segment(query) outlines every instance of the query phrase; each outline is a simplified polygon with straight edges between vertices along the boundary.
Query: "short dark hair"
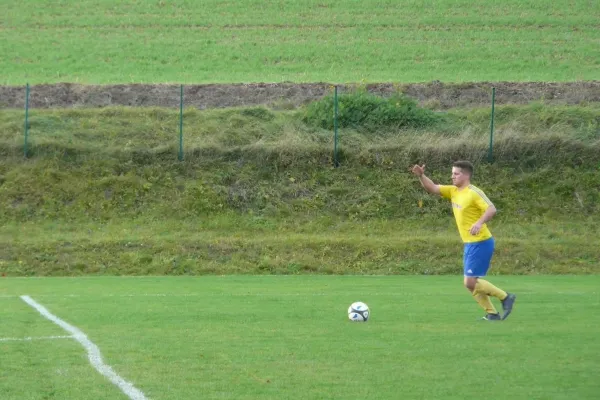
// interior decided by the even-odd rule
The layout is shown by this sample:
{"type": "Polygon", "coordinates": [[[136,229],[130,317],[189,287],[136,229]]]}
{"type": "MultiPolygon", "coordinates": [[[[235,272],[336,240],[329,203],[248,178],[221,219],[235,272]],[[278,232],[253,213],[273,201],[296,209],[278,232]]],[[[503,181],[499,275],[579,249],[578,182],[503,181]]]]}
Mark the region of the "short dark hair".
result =
{"type": "Polygon", "coordinates": [[[472,163],[468,161],[462,160],[458,160],[460,161],[456,161],[453,163],[453,167],[461,168],[464,171],[468,172],[469,175],[472,176],[474,172],[474,168],[472,163]]]}

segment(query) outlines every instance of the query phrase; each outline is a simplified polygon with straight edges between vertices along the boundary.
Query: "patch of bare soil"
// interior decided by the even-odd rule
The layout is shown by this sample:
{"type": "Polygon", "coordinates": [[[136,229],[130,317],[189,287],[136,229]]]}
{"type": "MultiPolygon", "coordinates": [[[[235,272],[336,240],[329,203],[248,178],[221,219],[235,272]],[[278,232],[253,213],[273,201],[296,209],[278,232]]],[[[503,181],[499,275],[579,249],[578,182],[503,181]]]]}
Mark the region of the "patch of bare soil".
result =
{"type": "MultiPolygon", "coordinates": [[[[524,104],[534,101],[542,101],[553,104],[580,104],[590,102],[600,102],[600,81],[591,81],[556,83],[546,82],[488,82],[449,84],[436,81],[428,83],[404,84],[383,83],[366,85],[368,91],[385,96],[400,91],[431,107],[441,109],[489,105],[491,101],[492,86],[496,88],[496,104],[524,104]]],[[[179,107],[180,95],[180,86],[163,84],[156,85],[140,84],[114,85],[83,85],[67,83],[34,85],[30,89],[30,108],[60,108],[122,106],[138,106],[179,107]]],[[[266,105],[278,108],[292,108],[320,98],[332,92],[333,85],[326,83],[308,83],[304,84],[284,83],[255,83],[251,84],[205,84],[184,86],[184,103],[186,107],[194,107],[202,109],[257,105],[266,105]]],[[[25,100],[25,87],[0,86],[0,108],[23,108],[25,100]]],[[[354,89],[353,85],[339,85],[339,93],[354,89]]]]}

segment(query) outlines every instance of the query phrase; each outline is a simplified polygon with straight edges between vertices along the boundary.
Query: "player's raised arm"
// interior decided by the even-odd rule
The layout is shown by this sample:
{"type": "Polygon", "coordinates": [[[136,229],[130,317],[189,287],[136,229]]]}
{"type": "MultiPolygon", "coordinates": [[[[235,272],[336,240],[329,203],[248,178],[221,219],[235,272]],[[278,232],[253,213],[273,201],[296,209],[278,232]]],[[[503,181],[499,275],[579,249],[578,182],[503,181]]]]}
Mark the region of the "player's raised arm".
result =
{"type": "Polygon", "coordinates": [[[417,165],[413,165],[412,172],[419,178],[420,182],[427,192],[434,194],[441,195],[440,187],[436,184],[424,174],[425,164],[421,166],[417,165]]]}

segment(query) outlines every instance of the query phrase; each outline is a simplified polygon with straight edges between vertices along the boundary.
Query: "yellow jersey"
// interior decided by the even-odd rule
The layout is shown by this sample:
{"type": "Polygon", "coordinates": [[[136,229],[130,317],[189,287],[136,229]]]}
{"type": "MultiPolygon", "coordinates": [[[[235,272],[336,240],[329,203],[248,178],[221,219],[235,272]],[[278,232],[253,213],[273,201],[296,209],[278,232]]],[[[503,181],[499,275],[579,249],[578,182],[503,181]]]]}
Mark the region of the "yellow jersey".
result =
{"type": "Polygon", "coordinates": [[[477,222],[492,203],[487,197],[484,192],[473,185],[470,185],[460,190],[456,186],[450,185],[440,185],[440,194],[451,201],[453,212],[460,236],[464,243],[470,243],[477,242],[489,239],[493,235],[484,223],[480,231],[477,235],[473,235],[469,232],[472,225],[477,222]]]}

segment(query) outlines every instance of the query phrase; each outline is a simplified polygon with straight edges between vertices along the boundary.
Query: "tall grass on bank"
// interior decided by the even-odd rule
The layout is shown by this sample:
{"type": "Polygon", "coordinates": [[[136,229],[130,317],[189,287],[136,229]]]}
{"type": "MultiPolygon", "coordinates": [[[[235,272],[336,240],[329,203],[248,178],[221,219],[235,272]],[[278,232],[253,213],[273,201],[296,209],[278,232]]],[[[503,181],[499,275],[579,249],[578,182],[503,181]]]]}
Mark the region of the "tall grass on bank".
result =
{"type": "MultiPolygon", "coordinates": [[[[152,150],[159,153],[178,145],[179,114],[174,109],[110,107],[99,109],[74,109],[30,110],[29,133],[33,151],[47,151],[51,156],[54,148],[75,148],[84,153],[90,148],[92,152],[127,153],[152,150]]],[[[191,154],[198,151],[212,152],[216,155],[256,148],[279,148],[291,153],[298,148],[317,148],[329,151],[333,139],[332,114],[325,125],[323,114],[331,111],[329,102],[316,102],[303,110],[277,111],[263,107],[240,108],[216,110],[199,110],[194,108],[184,109],[184,149],[191,154]]],[[[475,142],[489,140],[490,108],[452,109],[442,113],[434,113],[408,103],[408,124],[396,124],[393,119],[402,119],[405,111],[401,107],[387,111],[390,124],[368,125],[377,121],[369,121],[349,115],[340,130],[340,145],[350,153],[373,147],[395,147],[394,144],[417,143],[424,146],[435,141],[447,144],[457,141],[475,142]],[[427,116],[415,126],[410,125],[411,119],[419,119],[422,113],[427,116]],[[369,128],[370,134],[365,134],[365,128],[369,128]]],[[[496,107],[495,134],[497,139],[510,138],[524,142],[557,138],[593,145],[600,139],[600,106],[594,103],[586,106],[554,106],[535,103],[525,106],[504,105],[496,107]]],[[[23,154],[23,110],[3,110],[0,114],[0,149],[6,156],[23,154]]]]}
{"type": "Polygon", "coordinates": [[[341,168],[332,168],[332,131],[304,124],[303,110],[281,111],[259,108],[201,111],[185,110],[185,161],[177,161],[177,113],[171,110],[118,108],[67,110],[34,110],[31,115],[30,158],[22,158],[22,111],[6,111],[0,114],[0,214],[2,218],[0,272],[11,275],[268,273],[295,273],[424,274],[459,273],[460,246],[447,203],[425,193],[407,169],[414,162],[426,162],[430,176],[438,183],[448,182],[450,162],[458,158],[472,159],[476,165],[475,181],[492,198],[500,212],[491,224],[499,242],[494,271],[505,273],[597,273],[600,253],[592,238],[598,236],[596,220],[600,209],[600,144],[598,140],[598,107],[553,107],[537,104],[523,107],[499,107],[493,164],[486,163],[489,130],[486,109],[451,110],[444,115],[445,123],[425,129],[381,129],[374,132],[347,128],[341,130],[341,168]]]}

